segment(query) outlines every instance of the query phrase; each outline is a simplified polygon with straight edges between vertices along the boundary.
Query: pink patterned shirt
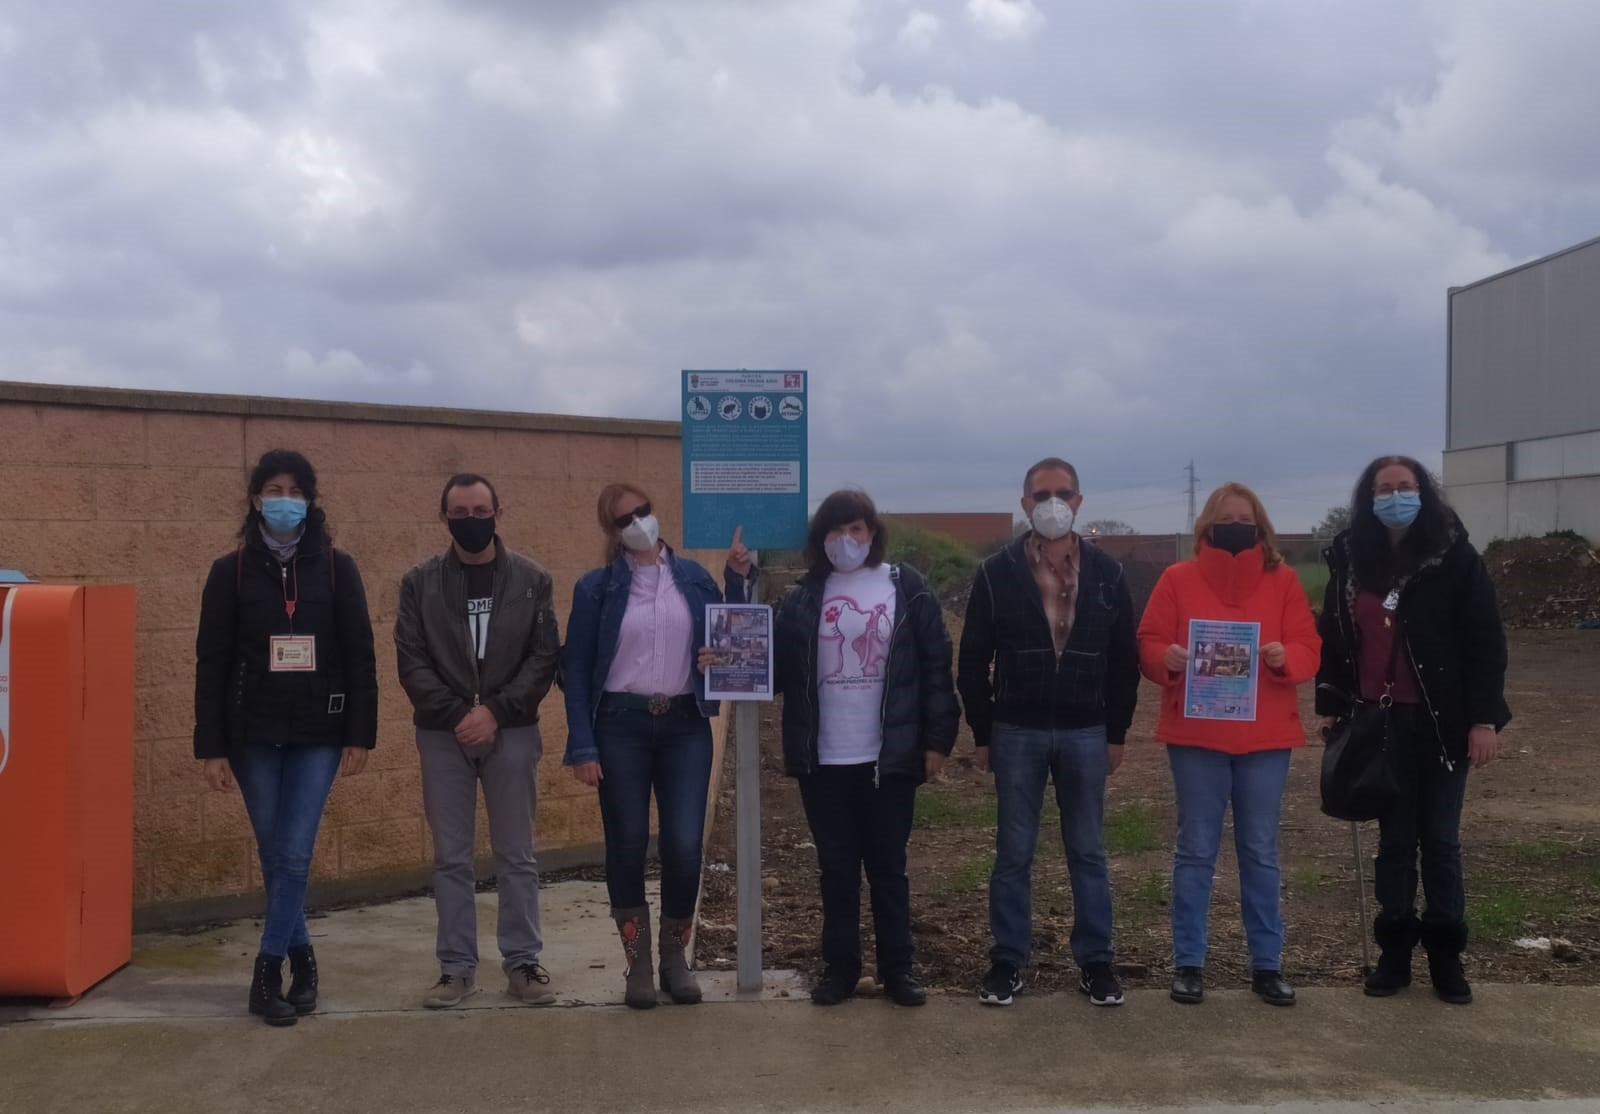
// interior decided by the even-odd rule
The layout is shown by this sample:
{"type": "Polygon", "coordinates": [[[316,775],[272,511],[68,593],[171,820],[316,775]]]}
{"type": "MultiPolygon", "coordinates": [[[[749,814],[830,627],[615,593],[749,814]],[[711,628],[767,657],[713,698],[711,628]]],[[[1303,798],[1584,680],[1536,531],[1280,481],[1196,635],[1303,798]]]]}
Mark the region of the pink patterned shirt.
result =
{"type": "Polygon", "coordinates": [[[693,693],[693,626],[688,606],[674,579],[664,551],[657,563],[647,566],[633,565],[630,591],[619,633],[617,648],[605,685],[605,691],[648,696],[661,694],[672,696],[693,693]]]}

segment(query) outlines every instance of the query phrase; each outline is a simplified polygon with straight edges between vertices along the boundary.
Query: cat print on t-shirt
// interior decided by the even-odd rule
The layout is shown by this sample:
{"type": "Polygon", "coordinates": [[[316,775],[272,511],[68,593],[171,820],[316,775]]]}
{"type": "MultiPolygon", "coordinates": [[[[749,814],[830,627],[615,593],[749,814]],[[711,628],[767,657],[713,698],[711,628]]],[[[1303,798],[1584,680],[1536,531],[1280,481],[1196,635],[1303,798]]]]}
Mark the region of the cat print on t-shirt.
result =
{"type": "Polygon", "coordinates": [[[841,595],[825,600],[822,626],[819,635],[819,680],[825,685],[875,681],[881,679],[893,632],[893,623],[886,605],[880,604],[866,608],[849,596],[841,595]]]}
{"type": "Polygon", "coordinates": [[[825,586],[818,630],[819,761],[827,766],[876,762],[881,746],[881,716],[888,664],[896,617],[896,587],[890,567],[881,565],[850,573],[830,575],[825,586]]]}

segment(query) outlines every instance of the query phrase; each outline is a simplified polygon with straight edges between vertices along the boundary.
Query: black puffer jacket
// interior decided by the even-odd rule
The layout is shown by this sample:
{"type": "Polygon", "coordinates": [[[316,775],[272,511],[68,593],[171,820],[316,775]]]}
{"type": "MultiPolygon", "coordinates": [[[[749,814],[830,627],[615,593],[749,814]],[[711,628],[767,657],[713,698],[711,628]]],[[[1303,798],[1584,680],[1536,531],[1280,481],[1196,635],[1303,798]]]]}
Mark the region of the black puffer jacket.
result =
{"type": "MultiPolygon", "coordinates": [[[[1512,717],[1503,692],[1507,662],[1506,641],[1492,583],[1481,558],[1457,522],[1444,549],[1423,561],[1416,572],[1397,581],[1400,630],[1444,757],[1452,763],[1466,759],[1469,729],[1477,723],[1503,729],[1512,717]]],[[[1346,712],[1359,689],[1359,631],[1354,618],[1357,586],[1353,577],[1349,533],[1341,534],[1324,554],[1331,573],[1318,626],[1322,641],[1322,657],[1317,679],[1317,712],[1332,717],[1346,712]]]]}
{"type": "MultiPolygon", "coordinates": [[[[887,658],[882,718],[882,745],[878,765],[880,775],[925,780],[927,751],[950,754],[958,732],[960,712],[953,685],[952,646],[940,604],[922,576],[911,566],[890,566],[896,587],[895,623],[887,658]]],[[[807,573],[780,603],[775,622],[775,690],[783,696],[782,729],[785,773],[797,777],[815,773],[819,767],[818,642],[826,577],[807,573]]]]}
{"type": "Polygon", "coordinates": [[[333,745],[372,748],[376,744],[378,697],[374,643],[363,583],[354,559],[333,547],[321,529],[309,526],[294,559],[282,565],[267,549],[257,530],[247,533],[241,548],[214,561],[204,587],[197,641],[194,750],[195,758],[222,758],[242,745],[333,745]],[[273,672],[268,668],[271,637],[290,634],[314,636],[316,667],[314,672],[273,672]],[[284,600],[297,596],[292,620],[284,600]]]}

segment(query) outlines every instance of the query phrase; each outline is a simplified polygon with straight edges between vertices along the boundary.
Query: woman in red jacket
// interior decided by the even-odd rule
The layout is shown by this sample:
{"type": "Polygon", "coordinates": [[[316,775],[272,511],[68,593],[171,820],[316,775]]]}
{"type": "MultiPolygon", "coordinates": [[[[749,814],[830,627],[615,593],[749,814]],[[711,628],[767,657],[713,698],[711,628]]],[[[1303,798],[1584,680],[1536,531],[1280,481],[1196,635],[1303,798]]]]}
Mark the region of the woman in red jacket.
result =
{"type": "Polygon", "coordinates": [[[1163,690],[1157,737],[1167,748],[1176,791],[1178,827],[1172,890],[1175,977],[1172,999],[1192,1004],[1203,1000],[1208,910],[1225,814],[1232,801],[1243,919],[1251,961],[1253,990],[1271,1005],[1293,1006],[1296,994],[1280,973],[1283,931],[1279,902],[1278,828],[1291,750],[1306,743],[1295,689],[1316,675],[1321,644],[1300,580],[1278,552],[1271,523],[1258,497],[1248,487],[1229,483],[1212,492],[1196,524],[1195,558],[1168,568],[1155,587],[1138,629],[1142,672],[1163,690]]]}

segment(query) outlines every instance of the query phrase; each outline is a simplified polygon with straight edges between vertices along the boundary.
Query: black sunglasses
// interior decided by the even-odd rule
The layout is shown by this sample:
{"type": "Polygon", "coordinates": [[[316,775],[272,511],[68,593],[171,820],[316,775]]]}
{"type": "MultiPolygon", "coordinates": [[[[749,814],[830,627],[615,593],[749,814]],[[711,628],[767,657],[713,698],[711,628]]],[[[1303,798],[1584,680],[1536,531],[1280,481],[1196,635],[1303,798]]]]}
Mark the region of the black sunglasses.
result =
{"type": "Polygon", "coordinates": [[[1078,493],[1071,489],[1057,489],[1053,491],[1045,490],[1034,491],[1031,495],[1031,500],[1036,504],[1045,502],[1053,497],[1069,503],[1078,493]]]}
{"type": "Polygon", "coordinates": [[[619,516],[613,519],[613,524],[618,531],[624,530],[635,520],[652,514],[652,508],[650,503],[646,502],[625,515],[619,516]]]}

